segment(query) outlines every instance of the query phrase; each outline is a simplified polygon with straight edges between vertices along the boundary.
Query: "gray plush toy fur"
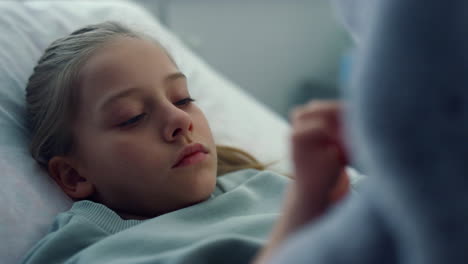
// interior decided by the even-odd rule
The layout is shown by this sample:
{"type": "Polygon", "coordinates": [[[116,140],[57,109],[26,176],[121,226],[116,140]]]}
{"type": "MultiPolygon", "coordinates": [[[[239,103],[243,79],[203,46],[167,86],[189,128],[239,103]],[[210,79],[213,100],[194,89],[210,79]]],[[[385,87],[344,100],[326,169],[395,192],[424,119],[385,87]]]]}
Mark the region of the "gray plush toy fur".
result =
{"type": "Polygon", "coordinates": [[[318,263],[322,264],[343,263],[413,263],[466,263],[468,259],[468,0],[375,0],[368,22],[369,29],[358,44],[357,60],[352,82],[344,93],[346,100],[346,125],[353,156],[361,161],[369,177],[359,196],[348,199],[319,220],[310,224],[289,239],[278,252],[272,263],[318,263]]]}

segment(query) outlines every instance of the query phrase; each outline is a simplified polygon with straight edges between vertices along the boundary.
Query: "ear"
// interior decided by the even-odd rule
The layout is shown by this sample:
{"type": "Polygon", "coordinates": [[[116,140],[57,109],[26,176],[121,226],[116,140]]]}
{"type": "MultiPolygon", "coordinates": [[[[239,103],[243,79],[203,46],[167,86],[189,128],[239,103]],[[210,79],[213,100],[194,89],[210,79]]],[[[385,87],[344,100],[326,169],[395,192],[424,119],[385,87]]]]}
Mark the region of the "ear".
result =
{"type": "Polygon", "coordinates": [[[91,196],[94,192],[94,185],[86,178],[79,174],[79,172],[72,159],[68,157],[58,156],[54,156],[48,163],[48,170],[49,174],[69,197],[80,200],[91,196]]]}

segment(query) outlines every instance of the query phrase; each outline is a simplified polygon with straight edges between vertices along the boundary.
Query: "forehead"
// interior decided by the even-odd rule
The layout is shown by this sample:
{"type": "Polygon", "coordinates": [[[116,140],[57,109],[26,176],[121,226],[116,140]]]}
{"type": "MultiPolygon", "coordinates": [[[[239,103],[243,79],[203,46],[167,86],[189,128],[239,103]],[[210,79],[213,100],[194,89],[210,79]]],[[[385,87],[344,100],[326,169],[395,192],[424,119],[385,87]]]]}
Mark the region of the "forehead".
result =
{"type": "Polygon", "coordinates": [[[117,37],[96,51],[85,64],[81,70],[80,75],[80,89],[81,99],[91,104],[92,99],[97,99],[108,92],[126,88],[137,85],[142,86],[160,81],[169,73],[177,71],[177,67],[175,65],[166,53],[158,44],[145,40],[127,37],[117,37]]]}

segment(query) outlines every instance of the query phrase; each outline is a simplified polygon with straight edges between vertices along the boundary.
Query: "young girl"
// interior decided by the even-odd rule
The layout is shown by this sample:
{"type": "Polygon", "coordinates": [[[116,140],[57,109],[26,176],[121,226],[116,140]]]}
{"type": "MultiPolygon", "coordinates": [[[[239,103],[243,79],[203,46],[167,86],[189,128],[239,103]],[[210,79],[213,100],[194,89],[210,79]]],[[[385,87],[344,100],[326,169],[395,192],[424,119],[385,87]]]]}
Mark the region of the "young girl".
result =
{"type": "Polygon", "coordinates": [[[234,148],[216,145],[206,118],[190,96],[186,78],[166,51],[154,40],[114,22],[107,22],[80,29],[52,43],[38,62],[26,88],[28,122],[31,133],[31,153],[67,195],[76,201],[70,211],[58,215],[49,233],[25,256],[24,263],[103,263],[119,261],[123,263],[170,263],[250,262],[257,253],[257,261],[264,261],[282,238],[305,222],[322,214],[328,206],[342,198],[348,191],[349,182],[344,170],[346,159],[339,135],[339,104],[332,102],[317,103],[294,112],[292,142],[296,181],[292,182],[282,217],[264,249],[258,253],[276,218],[281,202],[281,194],[289,180],[285,177],[268,171],[249,154],[234,148]]]}

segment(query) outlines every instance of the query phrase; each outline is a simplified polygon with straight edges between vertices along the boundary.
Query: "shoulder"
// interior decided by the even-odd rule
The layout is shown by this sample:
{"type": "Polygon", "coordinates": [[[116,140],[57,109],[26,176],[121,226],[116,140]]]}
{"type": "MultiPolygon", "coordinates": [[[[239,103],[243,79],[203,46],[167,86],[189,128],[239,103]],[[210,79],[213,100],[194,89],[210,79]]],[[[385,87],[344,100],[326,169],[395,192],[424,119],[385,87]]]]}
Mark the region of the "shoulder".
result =
{"type": "Polygon", "coordinates": [[[110,234],[82,215],[75,211],[75,205],[82,202],[76,202],[70,210],[57,215],[47,235],[40,240],[27,254],[23,260],[23,263],[63,263],[68,259],[78,252],[99,240],[109,235],[110,234]]]}
{"type": "Polygon", "coordinates": [[[88,201],[80,201],[74,203],[71,209],[65,212],[59,213],[56,217],[46,237],[45,238],[57,236],[61,234],[66,232],[68,234],[76,232],[80,232],[82,234],[86,234],[85,230],[94,233],[101,233],[106,234],[110,231],[105,230],[89,216],[93,215],[93,210],[88,209],[85,207],[89,207],[89,204],[98,204],[88,201]]]}
{"type": "Polygon", "coordinates": [[[97,242],[111,235],[143,222],[139,220],[125,220],[121,218],[112,210],[101,204],[86,200],[75,202],[69,211],[58,214],[47,235],[32,248],[24,259],[23,263],[64,263],[73,256],[97,242]]]}

